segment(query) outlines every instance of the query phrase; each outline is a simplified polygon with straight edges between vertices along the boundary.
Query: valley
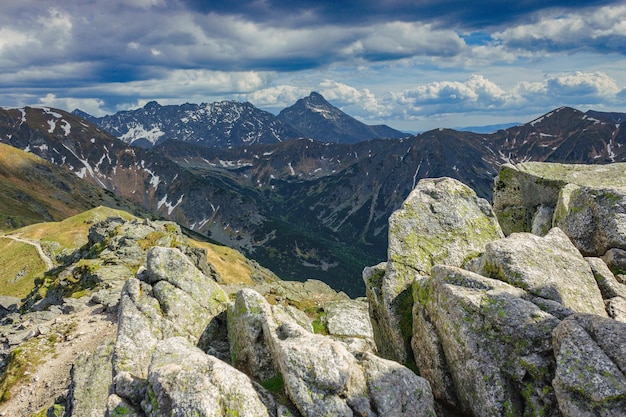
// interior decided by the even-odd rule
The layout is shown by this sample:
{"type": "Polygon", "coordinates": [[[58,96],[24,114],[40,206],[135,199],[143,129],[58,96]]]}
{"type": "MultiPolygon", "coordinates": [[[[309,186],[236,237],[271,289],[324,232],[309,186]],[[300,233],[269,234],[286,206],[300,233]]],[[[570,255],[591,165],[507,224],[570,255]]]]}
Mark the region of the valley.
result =
{"type": "Polygon", "coordinates": [[[25,150],[65,169],[107,193],[162,218],[169,219],[216,242],[236,248],[285,279],[318,279],[352,296],[363,295],[362,268],[385,259],[387,249],[388,219],[421,178],[448,176],[459,180],[473,188],[482,197],[490,199],[495,175],[502,164],[535,161],[596,164],[625,161],[626,138],[622,126],[622,115],[597,112],[584,113],[571,108],[559,108],[531,122],[489,134],[438,129],[416,135],[392,139],[374,138],[348,143],[325,142],[323,134],[348,130],[354,124],[355,138],[364,128],[314,93],[279,117],[265,114],[265,122],[246,104],[222,103],[203,105],[162,106],[150,102],[142,109],[97,119],[79,111],[72,112],[46,108],[0,109],[0,140],[13,147],[25,150]],[[326,115],[326,133],[307,131],[312,137],[299,137],[300,132],[264,140],[245,140],[251,133],[235,126],[247,126],[256,131],[276,131],[278,120],[283,119],[285,133],[289,131],[287,114],[299,114],[303,121],[326,115]],[[133,136],[132,143],[143,146],[128,146],[130,125],[139,136],[133,136]],[[187,126],[188,131],[181,137],[173,126],[187,126]],[[200,114],[211,115],[213,122],[200,118],[200,114]],[[166,132],[155,136],[147,132],[166,132]],[[201,124],[204,130],[193,130],[201,124]]]}

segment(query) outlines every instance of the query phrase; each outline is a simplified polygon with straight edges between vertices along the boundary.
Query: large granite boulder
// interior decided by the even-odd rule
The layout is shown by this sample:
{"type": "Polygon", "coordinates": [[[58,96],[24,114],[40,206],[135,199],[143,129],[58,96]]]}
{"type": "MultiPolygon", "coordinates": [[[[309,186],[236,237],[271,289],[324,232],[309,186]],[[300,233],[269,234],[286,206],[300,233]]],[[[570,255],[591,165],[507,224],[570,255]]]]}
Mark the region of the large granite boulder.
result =
{"type": "Polygon", "coordinates": [[[416,270],[422,275],[428,275],[433,265],[438,264],[461,266],[469,258],[482,253],[486,243],[503,236],[495,216],[488,202],[478,197],[473,190],[457,180],[449,178],[422,179],[407,198],[400,209],[395,211],[389,219],[389,238],[388,261],[405,265],[416,270]]]}
{"type": "Polygon", "coordinates": [[[577,314],[567,318],[553,331],[553,343],[557,366],[553,385],[562,414],[566,417],[583,416],[626,416],[626,324],[613,320],[592,315],[577,314]]]}
{"type": "Polygon", "coordinates": [[[142,280],[134,278],[127,280],[122,291],[118,316],[118,332],[113,359],[115,394],[136,405],[145,393],[148,370],[154,350],[160,341],[177,336],[185,337],[190,342],[222,357],[228,356],[228,344],[226,338],[225,315],[228,303],[227,296],[215,281],[201,273],[179,249],[155,247],[148,252],[147,269],[141,276],[142,280]]]}
{"type": "Polygon", "coordinates": [[[146,397],[140,405],[148,417],[177,416],[215,416],[268,417],[275,413],[270,411],[276,407],[272,403],[266,404],[249,377],[215,357],[207,354],[193,345],[185,338],[175,337],[159,342],[153,354],[149,369],[146,397]]]}
{"type": "Polygon", "coordinates": [[[555,301],[574,311],[606,316],[603,300],[590,266],[564,233],[559,228],[553,228],[544,238],[528,233],[515,233],[506,238],[489,243],[479,261],[475,262],[473,270],[481,275],[503,281],[523,289],[536,296],[555,301]]]}
{"type": "Polygon", "coordinates": [[[514,416],[533,415],[554,415],[558,409],[550,383],[554,373],[554,362],[551,343],[551,332],[559,323],[558,319],[524,298],[526,291],[498,280],[490,279],[456,267],[446,266],[434,266],[430,279],[415,282],[414,334],[412,344],[419,373],[429,380],[436,398],[445,405],[475,416],[506,415],[514,416]]]}
{"type": "Polygon", "coordinates": [[[616,277],[602,259],[598,258],[585,258],[591,268],[605,303],[606,310],[609,316],[614,319],[619,321],[626,322],[626,285],[619,282],[616,277]]]}
{"type": "Polygon", "coordinates": [[[503,236],[494,214],[488,202],[478,197],[475,192],[459,181],[450,178],[422,179],[405,201],[400,209],[394,212],[389,220],[389,239],[388,262],[372,268],[366,268],[363,274],[369,303],[375,338],[380,354],[384,357],[404,363],[410,358],[411,314],[413,301],[411,287],[413,281],[429,274],[432,267],[436,264],[460,266],[482,253],[486,244],[503,236]]]}
{"type": "Polygon", "coordinates": [[[227,318],[231,360],[232,365],[259,381],[265,381],[275,377],[278,371],[263,335],[263,323],[271,314],[271,308],[263,297],[253,289],[244,289],[238,292],[234,303],[229,307],[227,318]]]}
{"type": "Polygon", "coordinates": [[[539,233],[548,231],[552,222],[546,222],[545,218],[551,218],[556,208],[562,188],[568,184],[572,184],[583,187],[621,187],[626,186],[626,164],[620,163],[605,165],[572,165],[553,163],[528,162],[515,165],[507,164],[502,165],[494,184],[493,207],[503,231],[507,235],[516,232],[530,232],[534,229],[539,233]]]}
{"type": "MultiPolygon", "coordinates": [[[[234,306],[229,309],[228,318],[232,358],[235,366],[253,376],[263,385],[281,384],[279,391],[284,392],[291,403],[303,416],[319,416],[323,415],[344,416],[362,415],[367,416],[383,415],[434,416],[433,399],[428,383],[400,364],[382,359],[367,351],[355,352],[353,343],[349,340],[342,340],[337,333],[368,333],[368,327],[349,331],[333,322],[348,308],[354,312],[354,306],[346,306],[345,301],[339,301],[340,305],[329,305],[327,328],[335,335],[324,335],[311,332],[310,322],[304,321],[290,309],[277,305],[270,306],[267,301],[253,290],[247,289],[238,292],[234,306]]],[[[362,328],[363,324],[356,326],[362,328]]]]}
{"type": "MultiPolygon", "coordinates": [[[[570,238],[584,256],[604,256],[609,249],[626,249],[626,186],[618,187],[586,187],[569,184],[561,190],[553,221],[553,224],[561,228],[570,238]]],[[[626,167],[622,173],[626,178],[626,167]]]]}
{"type": "Polygon", "coordinates": [[[110,340],[102,344],[92,353],[84,353],[74,362],[71,373],[72,381],[70,394],[71,412],[71,417],[81,417],[104,416],[107,410],[108,399],[112,382],[112,358],[114,342],[110,340]]]}

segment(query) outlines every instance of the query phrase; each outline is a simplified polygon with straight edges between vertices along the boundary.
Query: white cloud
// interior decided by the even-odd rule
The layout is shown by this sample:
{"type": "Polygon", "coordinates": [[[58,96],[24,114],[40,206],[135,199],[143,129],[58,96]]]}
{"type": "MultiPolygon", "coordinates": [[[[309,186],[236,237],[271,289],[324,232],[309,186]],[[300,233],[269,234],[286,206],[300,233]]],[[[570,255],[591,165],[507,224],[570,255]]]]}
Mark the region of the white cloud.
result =
{"type": "Polygon", "coordinates": [[[105,114],[103,107],[105,103],[103,100],[90,98],[81,98],[65,97],[59,98],[53,94],[47,94],[46,96],[39,99],[39,104],[43,106],[57,108],[69,111],[71,111],[78,108],[94,116],[101,116],[105,114]]]}
{"type": "Polygon", "coordinates": [[[441,56],[451,56],[459,53],[465,45],[464,41],[452,30],[434,29],[432,25],[415,22],[389,22],[368,27],[363,35],[351,45],[345,48],[343,52],[366,56],[395,56],[402,57],[418,55],[441,56]]]}
{"type": "Polygon", "coordinates": [[[434,82],[416,87],[394,95],[396,102],[400,104],[422,105],[435,104],[451,104],[458,107],[459,110],[470,107],[477,108],[484,108],[503,104],[506,99],[506,94],[504,90],[481,75],[474,74],[468,80],[463,82],[455,81],[448,81],[434,82]]]}
{"type": "Polygon", "coordinates": [[[368,89],[364,89],[360,90],[347,84],[327,79],[321,82],[319,86],[319,91],[327,100],[336,101],[341,105],[350,105],[359,107],[369,114],[380,116],[387,114],[387,110],[385,106],[381,104],[373,93],[368,89]]]}
{"type": "Polygon", "coordinates": [[[619,51],[623,53],[626,40],[626,4],[616,6],[607,6],[591,10],[587,9],[584,13],[571,13],[564,15],[552,15],[544,16],[533,23],[520,25],[492,34],[494,39],[512,48],[533,51],[573,51],[587,49],[602,51],[619,51]]]}
{"type": "Polygon", "coordinates": [[[588,98],[592,97],[598,100],[605,100],[614,97],[620,90],[615,81],[604,73],[600,72],[588,73],[578,71],[566,74],[561,74],[551,78],[546,81],[547,93],[551,95],[564,97],[571,96],[583,98],[588,98]]]}

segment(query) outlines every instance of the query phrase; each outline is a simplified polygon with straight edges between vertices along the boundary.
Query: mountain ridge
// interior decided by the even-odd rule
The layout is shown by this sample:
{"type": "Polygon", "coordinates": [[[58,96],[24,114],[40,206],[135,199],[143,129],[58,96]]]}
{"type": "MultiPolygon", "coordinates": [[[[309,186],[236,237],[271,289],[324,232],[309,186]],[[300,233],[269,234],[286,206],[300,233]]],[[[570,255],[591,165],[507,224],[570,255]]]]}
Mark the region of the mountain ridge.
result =
{"type": "Polygon", "coordinates": [[[606,163],[626,160],[626,137],[621,125],[611,119],[595,118],[575,109],[565,108],[557,109],[529,123],[491,134],[481,134],[444,129],[437,129],[403,139],[380,139],[350,144],[322,143],[306,139],[219,149],[176,141],[165,141],[152,150],[131,147],[84,120],[59,110],[26,108],[0,111],[0,140],[22,149],[27,149],[89,180],[212,239],[236,248],[288,279],[317,278],[351,295],[362,294],[363,288],[359,276],[363,266],[384,259],[388,228],[386,221],[421,178],[446,176],[458,179],[471,186],[482,197],[490,198],[493,178],[502,164],[529,161],[584,163],[606,163]]]}
{"type": "Polygon", "coordinates": [[[148,102],[144,107],[135,110],[121,111],[114,114],[101,117],[94,117],[77,108],[71,112],[97,125],[128,144],[149,148],[163,141],[173,139],[210,147],[226,148],[256,144],[276,143],[305,136],[314,140],[341,143],[355,143],[360,141],[378,138],[398,138],[409,136],[385,125],[369,126],[357,120],[330,104],[318,93],[313,92],[310,96],[299,100],[293,105],[282,110],[278,117],[257,108],[249,102],[221,101],[212,103],[171,105],[162,106],[155,101],[148,102]]]}

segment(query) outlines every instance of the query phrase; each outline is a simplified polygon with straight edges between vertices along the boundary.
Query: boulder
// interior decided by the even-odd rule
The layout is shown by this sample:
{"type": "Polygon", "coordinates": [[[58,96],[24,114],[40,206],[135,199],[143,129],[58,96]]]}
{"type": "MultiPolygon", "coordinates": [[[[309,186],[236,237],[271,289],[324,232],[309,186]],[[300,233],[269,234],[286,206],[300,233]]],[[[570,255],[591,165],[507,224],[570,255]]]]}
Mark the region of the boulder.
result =
{"type": "Polygon", "coordinates": [[[568,184],[572,184],[585,187],[619,187],[626,186],[626,164],[620,163],[605,165],[570,165],[554,163],[526,162],[517,165],[505,164],[501,166],[499,174],[495,179],[493,198],[493,207],[503,231],[506,235],[516,232],[531,232],[535,223],[535,230],[541,233],[542,229],[546,231],[542,224],[546,224],[545,214],[556,209],[561,189],[568,184]]]}
{"type": "Polygon", "coordinates": [[[325,315],[324,319],[329,336],[346,344],[353,353],[369,351],[376,352],[376,347],[371,323],[368,310],[368,304],[366,300],[362,299],[355,300],[344,300],[332,302],[323,307],[325,315]]]}
{"type": "Polygon", "coordinates": [[[608,250],[602,257],[602,258],[609,267],[616,275],[616,277],[621,283],[626,284],[626,250],[617,248],[613,248],[608,250]]]}
{"type": "Polygon", "coordinates": [[[142,411],[137,410],[134,406],[115,394],[111,394],[107,401],[107,412],[104,416],[111,417],[145,417],[142,411]]]}
{"type": "Polygon", "coordinates": [[[372,268],[366,268],[363,273],[377,347],[383,357],[405,363],[410,356],[410,342],[412,331],[411,317],[413,304],[411,286],[414,280],[429,275],[431,268],[436,264],[460,266],[482,253],[487,242],[504,237],[492,209],[486,200],[477,197],[474,191],[459,181],[450,178],[422,179],[405,201],[400,209],[394,212],[389,220],[389,239],[388,262],[372,268]]]}
{"type": "Polygon", "coordinates": [[[609,316],[614,319],[619,321],[626,322],[626,285],[619,282],[603,260],[599,258],[585,258],[590,265],[605,303],[605,308],[609,316]]]}
{"type": "MultiPolygon", "coordinates": [[[[186,338],[174,337],[160,342],[155,349],[149,369],[147,394],[142,404],[142,408],[148,417],[177,416],[269,416],[273,414],[265,403],[250,379],[244,374],[227,364],[195,347],[186,338]]],[[[275,407],[271,404],[270,409],[275,407]]]]}
{"type": "Polygon", "coordinates": [[[154,350],[160,341],[177,336],[185,337],[191,343],[222,357],[228,357],[228,346],[225,323],[225,313],[228,302],[225,292],[210,278],[201,273],[179,249],[154,247],[148,251],[146,271],[140,275],[144,282],[134,278],[127,280],[122,291],[118,314],[118,333],[113,361],[115,375],[114,382],[116,394],[130,401],[136,406],[137,400],[145,390],[145,381],[148,375],[148,368],[154,350]]]}
{"type": "Polygon", "coordinates": [[[501,280],[542,298],[559,302],[564,306],[578,312],[590,313],[606,316],[601,294],[589,265],[564,233],[559,228],[553,228],[544,238],[528,233],[514,233],[506,238],[489,243],[479,261],[474,264],[474,271],[484,276],[501,280]]]}
{"type": "Polygon", "coordinates": [[[396,362],[383,359],[371,353],[365,353],[361,362],[367,383],[367,387],[371,397],[371,401],[375,406],[375,410],[379,416],[395,416],[416,417],[421,416],[436,417],[433,408],[434,399],[429,384],[425,379],[418,376],[412,371],[396,362]]]}
{"type": "Polygon", "coordinates": [[[575,416],[626,416],[626,333],[626,324],[613,320],[592,315],[577,314],[567,318],[553,331],[553,343],[557,366],[553,385],[562,414],[566,417],[575,416]]]}
{"type": "Polygon", "coordinates": [[[559,320],[523,298],[525,291],[500,281],[488,278],[451,266],[434,266],[430,280],[416,283],[416,314],[427,314],[425,318],[416,317],[413,344],[417,366],[421,375],[430,381],[436,398],[448,405],[474,416],[505,415],[554,415],[558,410],[551,384],[554,372],[554,359],[552,355],[551,332],[559,324],[559,320]]]}
{"type": "Polygon", "coordinates": [[[278,374],[278,370],[274,363],[270,351],[265,342],[263,332],[263,323],[272,315],[270,307],[263,297],[252,289],[244,289],[238,292],[234,303],[229,306],[227,318],[230,348],[231,364],[248,375],[259,381],[265,381],[273,378],[278,374]]]}
{"type": "Polygon", "coordinates": [[[335,415],[340,416],[362,415],[366,416],[387,415],[434,416],[432,394],[427,382],[402,365],[379,358],[367,351],[358,351],[353,344],[343,338],[372,338],[363,301],[335,301],[324,307],[326,326],[330,335],[312,334],[310,322],[293,313],[292,309],[278,305],[271,305],[261,296],[251,289],[238,291],[235,302],[228,311],[229,335],[233,364],[275,392],[284,392],[292,403],[303,416],[335,415]],[[351,315],[347,323],[337,323],[351,315]]]}
{"type": "Polygon", "coordinates": [[[386,415],[435,416],[432,393],[427,382],[405,367],[397,363],[379,358],[370,353],[364,353],[360,360],[350,353],[344,344],[325,336],[310,333],[293,323],[284,323],[275,328],[270,323],[264,325],[276,363],[279,365],[287,393],[303,416],[320,416],[324,415],[343,416],[361,415],[365,416],[386,415]]]}
{"type": "Polygon", "coordinates": [[[107,409],[108,400],[110,389],[112,382],[112,358],[114,343],[111,339],[100,346],[91,354],[85,353],[79,356],[74,363],[72,368],[71,377],[72,381],[70,394],[71,412],[71,417],[81,417],[104,416],[107,409]]]}
{"type": "MultiPolygon", "coordinates": [[[[564,231],[584,256],[603,256],[608,250],[613,248],[626,249],[626,186],[618,187],[586,187],[569,184],[561,190],[555,213],[553,223],[564,231]]],[[[626,168],[622,174],[626,174],[626,168]]]]}
{"type": "Polygon", "coordinates": [[[457,180],[449,178],[421,179],[403,203],[402,207],[394,212],[389,219],[389,239],[388,260],[414,269],[423,275],[428,275],[433,265],[438,264],[461,266],[469,259],[483,252],[485,244],[504,236],[488,201],[478,197],[473,190],[457,180]]]}

